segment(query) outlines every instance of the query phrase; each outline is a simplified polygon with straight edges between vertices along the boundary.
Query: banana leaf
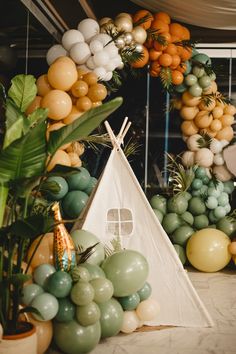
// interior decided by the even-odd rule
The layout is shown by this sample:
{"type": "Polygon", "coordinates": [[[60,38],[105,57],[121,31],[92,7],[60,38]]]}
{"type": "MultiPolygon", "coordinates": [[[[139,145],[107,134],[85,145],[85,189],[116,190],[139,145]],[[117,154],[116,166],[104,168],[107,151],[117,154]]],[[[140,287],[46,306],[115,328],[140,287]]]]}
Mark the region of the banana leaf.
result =
{"type": "Polygon", "coordinates": [[[118,97],[106,103],[105,103],[100,106],[90,110],[85,113],[79,118],[72,123],[58,130],[50,132],[50,140],[48,146],[48,152],[52,155],[63,145],[77,140],[81,140],[82,138],[86,137],[96,128],[113,112],[122,104],[123,100],[121,97],[118,97]]]}

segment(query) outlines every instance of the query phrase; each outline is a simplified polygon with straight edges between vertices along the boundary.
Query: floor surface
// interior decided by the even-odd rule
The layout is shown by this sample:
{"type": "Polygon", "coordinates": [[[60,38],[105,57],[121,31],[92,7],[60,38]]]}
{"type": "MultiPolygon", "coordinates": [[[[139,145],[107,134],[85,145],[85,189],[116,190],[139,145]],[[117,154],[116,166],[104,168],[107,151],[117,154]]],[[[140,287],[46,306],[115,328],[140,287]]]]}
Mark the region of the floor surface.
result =
{"type": "MultiPolygon", "coordinates": [[[[215,326],[211,328],[171,328],[147,332],[137,332],[127,335],[123,334],[103,340],[90,354],[189,354],[236,354],[236,271],[230,270],[213,273],[203,273],[191,270],[188,270],[189,277],[213,319],[215,326]]],[[[51,350],[47,354],[57,354],[57,351],[51,350]]]]}

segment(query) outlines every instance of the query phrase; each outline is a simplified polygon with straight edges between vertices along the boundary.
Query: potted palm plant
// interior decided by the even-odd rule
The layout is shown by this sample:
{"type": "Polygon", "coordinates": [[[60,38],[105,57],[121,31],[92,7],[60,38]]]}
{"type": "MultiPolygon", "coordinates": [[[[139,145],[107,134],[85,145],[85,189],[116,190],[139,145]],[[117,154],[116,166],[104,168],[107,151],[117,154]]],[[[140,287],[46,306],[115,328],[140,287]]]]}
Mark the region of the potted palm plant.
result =
{"type": "MultiPolygon", "coordinates": [[[[11,353],[10,349],[5,349],[6,338],[28,331],[30,325],[19,321],[20,312],[34,311],[31,307],[21,309],[20,304],[21,291],[24,283],[31,277],[27,273],[27,267],[24,261],[30,242],[39,235],[48,232],[52,226],[53,220],[47,209],[36,211],[35,207],[37,199],[37,194],[35,190],[39,189],[42,179],[48,175],[47,166],[58,149],[63,145],[86,137],[107,117],[122,104],[122,98],[116,98],[87,112],[81,117],[69,125],[51,133],[48,142],[46,138],[47,118],[47,109],[38,108],[31,114],[27,116],[25,112],[27,108],[34,99],[37,93],[36,80],[32,75],[17,75],[12,79],[10,88],[7,93],[1,85],[1,95],[4,108],[4,131],[0,133],[0,324],[3,329],[3,341],[0,337],[0,353],[11,353]]],[[[32,341],[29,345],[29,354],[37,353],[33,348],[32,341]]],[[[20,352],[19,345],[17,341],[17,351],[20,352]]],[[[23,353],[27,353],[26,346],[23,353]]],[[[15,343],[13,351],[15,352],[15,343]]]]}

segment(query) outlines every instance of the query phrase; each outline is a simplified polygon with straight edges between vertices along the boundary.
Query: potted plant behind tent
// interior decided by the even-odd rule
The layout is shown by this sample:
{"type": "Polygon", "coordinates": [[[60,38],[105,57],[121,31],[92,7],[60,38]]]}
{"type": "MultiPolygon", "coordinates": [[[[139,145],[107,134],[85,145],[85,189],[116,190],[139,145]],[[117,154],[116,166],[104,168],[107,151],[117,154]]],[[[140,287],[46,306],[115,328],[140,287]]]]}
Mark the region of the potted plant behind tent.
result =
{"type": "MultiPolygon", "coordinates": [[[[36,81],[32,75],[17,75],[12,79],[11,86],[7,94],[1,85],[1,93],[5,114],[4,118],[5,130],[0,136],[0,295],[0,321],[3,331],[3,339],[0,338],[0,354],[15,353],[17,346],[17,352],[21,353],[20,344],[23,340],[12,341],[11,338],[16,338],[24,332],[23,337],[29,329],[34,332],[31,325],[23,323],[18,319],[21,313],[34,311],[32,307],[21,308],[20,301],[23,284],[30,279],[30,275],[26,274],[28,267],[24,261],[30,242],[38,236],[47,232],[52,225],[53,219],[50,215],[46,206],[44,210],[36,212],[34,207],[37,197],[35,190],[39,190],[43,177],[48,176],[47,166],[56,152],[63,145],[78,140],[83,140],[108,116],[121,105],[123,99],[117,98],[87,112],[81,117],[70,124],[50,134],[50,139],[46,141],[47,115],[47,109],[38,108],[31,114],[27,116],[25,112],[27,108],[35,98],[37,92],[36,81]]],[[[35,333],[28,344],[23,344],[23,354],[37,354],[35,333]]]]}

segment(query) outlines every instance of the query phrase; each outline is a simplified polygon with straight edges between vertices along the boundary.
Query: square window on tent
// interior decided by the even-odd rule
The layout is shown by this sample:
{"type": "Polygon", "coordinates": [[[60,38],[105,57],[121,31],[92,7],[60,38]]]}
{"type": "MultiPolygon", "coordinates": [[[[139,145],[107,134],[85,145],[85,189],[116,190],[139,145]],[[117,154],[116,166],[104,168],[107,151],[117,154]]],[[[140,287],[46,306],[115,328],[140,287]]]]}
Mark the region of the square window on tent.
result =
{"type": "Polygon", "coordinates": [[[131,210],[130,210],[126,208],[116,208],[112,209],[109,209],[107,213],[107,222],[106,220],[107,227],[107,231],[113,235],[116,236],[128,236],[132,233],[133,229],[133,219],[131,210]]]}

